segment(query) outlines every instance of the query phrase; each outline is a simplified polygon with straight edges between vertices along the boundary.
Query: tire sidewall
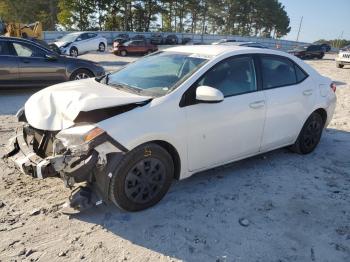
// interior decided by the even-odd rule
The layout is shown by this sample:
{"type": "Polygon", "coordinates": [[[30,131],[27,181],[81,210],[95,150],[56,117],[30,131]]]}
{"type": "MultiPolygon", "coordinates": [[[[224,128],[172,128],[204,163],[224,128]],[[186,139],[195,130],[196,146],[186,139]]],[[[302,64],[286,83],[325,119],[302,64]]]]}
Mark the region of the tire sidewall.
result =
{"type": "Polygon", "coordinates": [[[319,113],[314,112],[314,113],[310,115],[308,119],[306,121],[302,129],[297,141],[299,149],[302,154],[307,154],[312,152],[317,146],[320,140],[324,126],[324,122],[322,118],[319,113]],[[310,122],[310,121],[314,120],[314,119],[318,121],[321,126],[321,131],[318,137],[317,136],[317,141],[313,147],[311,148],[307,148],[305,144],[304,145],[303,137],[310,122]]]}
{"type": "Polygon", "coordinates": [[[127,153],[114,172],[111,181],[109,190],[110,192],[110,200],[123,210],[130,211],[138,211],[143,210],[155,205],[162,199],[169,189],[173,179],[174,175],[174,165],[171,157],[169,153],[163,148],[155,144],[152,143],[148,144],[142,145],[127,153]],[[166,175],[164,184],[160,191],[151,201],[142,204],[134,202],[128,198],[125,192],[125,183],[126,177],[131,168],[138,162],[143,159],[147,159],[147,157],[155,158],[161,161],[164,165],[166,171],[166,175]],[[147,149],[147,152],[151,151],[152,153],[145,158],[145,153],[147,149]]]}
{"type": "Polygon", "coordinates": [[[72,47],[71,49],[70,47],[70,53],[69,51],[70,55],[70,56],[75,57],[77,57],[79,55],[78,50],[76,47],[72,47]],[[75,50],[76,51],[76,55],[74,55],[73,51],[75,50]]]}
{"type": "Polygon", "coordinates": [[[101,42],[98,47],[98,51],[103,52],[105,52],[106,47],[105,44],[101,42]],[[102,47],[104,48],[99,48],[102,47]]]}

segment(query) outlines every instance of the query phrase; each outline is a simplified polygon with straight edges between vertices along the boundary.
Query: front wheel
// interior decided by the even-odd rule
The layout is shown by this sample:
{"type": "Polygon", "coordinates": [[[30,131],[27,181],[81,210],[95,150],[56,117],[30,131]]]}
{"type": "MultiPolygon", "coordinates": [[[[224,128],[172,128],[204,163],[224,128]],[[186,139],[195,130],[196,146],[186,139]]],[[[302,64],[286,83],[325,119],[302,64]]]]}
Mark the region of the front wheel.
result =
{"type": "Polygon", "coordinates": [[[114,172],[111,180],[109,192],[112,202],[124,210],[129,211],[139,211],[150,207],[156,204],[162,199],[169,189],[174,175],[174,166],[171,155],[163,148],[156,144],[150,143],[138,147],[128,153],[114,172]]]}
{"type": "Polygon", "coordinates": [[[101,42],[98,47],[98,51],[101,52],[105,52],[106,47],[104,43],[101,42]]]}
{"type": "Polygon", "coordinates": [[[336,67],[339,68],[343,68],[345,66],[343,64],[337,63],[336,62],[336,67]]]}
{"type": "Polygon", "coordinates": [[[120,55],[124,57],[127,55],[127,51],[126,50],[122,50],[121,52],[120,50],[120,55]]]}
{"type": "Polygon", "coordinates": [[[315,149],[319,142],[321,137],[324,126],[324,122],[320,114],[316,112],[313,112],[306,121],[294,145],[291,146],[291,150],[297,153],[302,154],[306,154],[310,153],[315,149]]]}
{"type": "Polygon", "coordinates": [[[76,47],[72,47],[70,50],[70,56],[75,57],[77,57],[79,53],[77,48],[76,47]]]}
{"type": "Polygon", "coordinates": [[[92,72],[85,69],[79,69],[72,73],[72,74],[70,78],[70,80],[78,80],[90,78],[95,76],[94,75],[92,72]]]}

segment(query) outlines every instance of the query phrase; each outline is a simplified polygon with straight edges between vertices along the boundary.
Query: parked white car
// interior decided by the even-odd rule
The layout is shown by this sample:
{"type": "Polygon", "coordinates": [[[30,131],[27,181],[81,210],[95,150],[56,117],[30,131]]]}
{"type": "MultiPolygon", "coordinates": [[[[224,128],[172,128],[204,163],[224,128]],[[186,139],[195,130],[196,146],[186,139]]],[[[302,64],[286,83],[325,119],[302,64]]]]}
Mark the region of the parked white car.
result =
{"type": "Polygon", "coordinates": [[[197,172],[279,148],[288,147],[301,154],[313,152],[321,137],[322,131],[330,122],[336,105],[335,86],[329,78],[322,76],[301,60],[286,53],[265,49],[217,45],[213,46],[187,46],[175,47],[150,55],[100,79],[89,79],[55,85],[33,95],[26,103],[24,109],[18,113],[18,120],[24,122],[11,142],[12,148],[6,157],[10,157],[24,173],[40,178],[60,176],[69,187],[79,182],[88,181],[90,186],[75,193],[65,212],[71,212],[101,201],[89,203],[91,190],[97,192],[103,201],[110,200],[123,209],[130,211],[138,211],[152,206],[162,199],[174,179],[184,179],[197,172]]]}
{"type": "Polygon", "coordinates": [[[336,67],[338,68],[342,68],[346,65],[350,65],[350,46],[347,46],[342,49],[341,49],[335,59],[336,61],[336,67]]]}
{"type": "Polygon", "coordinates": [[[61,54],[69,55],[75,57],[84,53],[91,51],[96,51],[105,52],[107,45],[107,39],[98,35],[97,33],[89,32],[78,32],[74,33],[71,33],[64,36],[55,42],[54,43],[60,50],[61,54]]]}

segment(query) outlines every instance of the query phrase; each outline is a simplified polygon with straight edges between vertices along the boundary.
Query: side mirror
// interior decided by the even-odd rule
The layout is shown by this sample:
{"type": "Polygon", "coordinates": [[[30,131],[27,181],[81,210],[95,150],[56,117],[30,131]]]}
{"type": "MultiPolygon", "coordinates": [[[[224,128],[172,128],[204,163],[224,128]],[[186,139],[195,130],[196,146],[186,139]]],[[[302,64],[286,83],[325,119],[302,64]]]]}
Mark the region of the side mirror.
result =
{"type": "Polygon", "coordinates": [[[82,40],[83,39],[79,37],[79,39],[78,37],[75,41],[77,42],[82,40]]]}
{"type": "Polygon", "coordinates": [[[46,54],[45,57],[48,61],[53,61],[57,60],[57,56],[53,54],[46,54]]]}
{"type": "Polygon", "coordinates": [[[208,86],[198,86],[196,90],[196,99],[201,102],[208,103],[218,103],[224,100],[224,96],[222,92],[219,90],[215,88],[208,86]]]}

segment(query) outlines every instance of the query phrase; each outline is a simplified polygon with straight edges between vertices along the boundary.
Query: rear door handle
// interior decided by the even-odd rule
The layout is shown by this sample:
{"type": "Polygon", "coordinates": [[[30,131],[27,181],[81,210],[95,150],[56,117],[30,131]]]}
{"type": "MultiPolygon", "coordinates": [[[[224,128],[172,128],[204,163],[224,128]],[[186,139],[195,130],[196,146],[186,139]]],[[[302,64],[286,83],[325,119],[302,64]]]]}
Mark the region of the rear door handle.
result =
{"type": "Polygon", "coordinates": [[[265,101],[263,100],[259,100],[261,101],[257,101],[250,103],[250,104],[249,106],[254,109],[257,109],[265,106],[265,101]]]}
{"type": "Polygon", "coordinates": [[[311,89],[303,91],[303,95],[308,96],[312,95],[313,91],[314,90],[311,89]]]}

